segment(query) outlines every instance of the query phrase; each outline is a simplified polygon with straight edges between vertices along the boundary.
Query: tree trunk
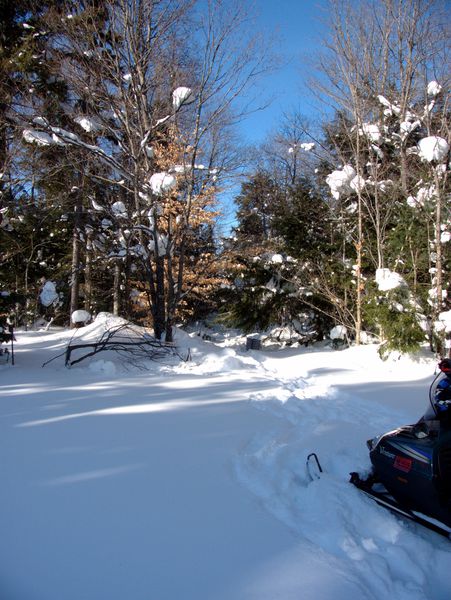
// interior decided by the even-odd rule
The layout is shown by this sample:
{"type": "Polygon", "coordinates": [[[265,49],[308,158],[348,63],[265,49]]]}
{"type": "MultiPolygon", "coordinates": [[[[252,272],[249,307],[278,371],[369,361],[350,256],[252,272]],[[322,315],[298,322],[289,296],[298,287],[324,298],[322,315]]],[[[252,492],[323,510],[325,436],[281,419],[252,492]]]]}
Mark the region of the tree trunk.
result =
{"type": "Polygon", "coordinates": [[[87,234],[86,246],[85,267],[85,302],[84,304],[85,308],[88,312],[92,312],[92,294],[93,290],[92,275],[92,260],[93,256],[92,249],[92,233],[90,230],[87,234]]]}
{"type": "MultiPolygon", "coordinates": [[[[436,257],[435,268],[436,266],[435,280],[436,298],[434,304],[432,316],[432,323],[436,322],[441,311],[443,302],[442,293],[443,295],[443,264],[441,236],[442,206],[442,196],[440,192],[440,184],[437,174],[435,176],[435,184],[437,192],[435,219],[435,249],[436,257]]],[[[440,331],[438,335],[436,331],[437,346],[436,351],[440,356],[444,357],[444,334],[440,331]]]]}
{"type": "MultiPolygon", "coordinates": [[[[71,277],[70,286],[71,290],[70,297],[70,315],[78,309],[80,285],[81,246],[80,233],[82,210],[82,199],[80,195],[77,195],[76,203],[74,209],[74,225],[72,243],[72,254],[71,277]]],[[[71,319],[71,327],[75,326],[71,319]]]]}
{"type": "Polygon", "coordinates": [[[156,339],[160,340],[165,332],[166,330],[166,318],[165,295],[165,284],[164,261],[164,257],[156,257],[156,304],[153,311],[154,323],[154,332],[156,339]]]}
{"type": "Polygon", "coordinates": [[[114,265],[114,271],[113,294],[113,313],[115,316],[119,316],[120,308],[120,292],[121,274],[121,270],[120,266],[119,261],[116,261],[114,265]]]}

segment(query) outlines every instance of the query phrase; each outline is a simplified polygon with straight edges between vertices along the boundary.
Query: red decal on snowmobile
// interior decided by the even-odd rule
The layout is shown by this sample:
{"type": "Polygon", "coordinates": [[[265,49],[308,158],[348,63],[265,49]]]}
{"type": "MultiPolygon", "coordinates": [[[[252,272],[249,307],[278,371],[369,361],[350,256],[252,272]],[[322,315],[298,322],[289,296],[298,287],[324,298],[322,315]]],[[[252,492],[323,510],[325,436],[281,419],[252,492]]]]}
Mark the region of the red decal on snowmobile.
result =
{"type": "Polygon", "coordinates": [[[410,471],[412,467],[412,459],[405,458],[400,456],[396,456],[394,463],[394,467],[406,473],[410,472],[410,471]]]}

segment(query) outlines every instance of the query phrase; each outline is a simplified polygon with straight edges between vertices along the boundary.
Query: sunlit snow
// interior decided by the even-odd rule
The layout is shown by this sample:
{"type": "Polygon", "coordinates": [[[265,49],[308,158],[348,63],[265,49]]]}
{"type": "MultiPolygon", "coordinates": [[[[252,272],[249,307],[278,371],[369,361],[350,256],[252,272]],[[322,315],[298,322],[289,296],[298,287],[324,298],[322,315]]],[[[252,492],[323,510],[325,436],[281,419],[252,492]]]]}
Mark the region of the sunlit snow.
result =
{"type": "Polygon", "coordinates": [[[174,176],[166,172],[159,172],[152,175],[149,181],[152,191],[156,195],[162,195],[166,192],[174,188],[176,184],[176,180],[174,176]]]}
{"type": "Polygon", "coordinates": [[[430,81],[427,87],[427,94],[431,96],[436,96],[441,92],[442,88],[442,86],[436,81],[430,81]]]}
{"type": "Polygon", "coordinates": [[[353,167],[349,165],[345,165],[342,170],[336,170],[327,176],[326,181],[327,185],[330,187],[332,196],[336,199],[339,199],[340,194],[346,194],[351,191],[350,182],[356,177],[356,173],[353,167]]]}
{"type": "Polygon", "coordinates": [[[181,105],[191,99],[192,94],[192,90],[187,87],[179,87],[174,90],[172,94],[173,102],[173,107],[175,110],[179,109],[181,105]]]}
{"type": "Polygon", "coordinates": [[[445,159],[449,151],[449,146],[448,142],[444,139],[440,137],[436,136],[430,136],[421,139],[418,143],[419,153],[422,158],[429,162],[436,161],[441,161],[445,159]]]}
{"type": "Polygon", "coordinates": [[[389,291],[406,285],[405,281],[401,275],[387,268],[380,268],[376,270],[376,282],[380,291],[389,291]]]}

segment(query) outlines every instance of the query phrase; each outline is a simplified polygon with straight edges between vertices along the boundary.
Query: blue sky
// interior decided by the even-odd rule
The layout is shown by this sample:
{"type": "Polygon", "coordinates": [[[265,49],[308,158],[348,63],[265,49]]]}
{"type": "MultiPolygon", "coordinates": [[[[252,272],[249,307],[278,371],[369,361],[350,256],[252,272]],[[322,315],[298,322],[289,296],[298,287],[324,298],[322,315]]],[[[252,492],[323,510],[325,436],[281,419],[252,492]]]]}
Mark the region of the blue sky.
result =
{"type": "Polygon", "coordinates": [[[305,86],[305,81],[309,71],[308,57],[313,56],[321,44],[321,35],[323,28],[321,21],[325,16],[326,0],[256,0],[258,14],[256,26],[269,37],[274,35],[276,39],[274,46],[275,52],[281,56],[283,62],[281,67],[264,79],[259,87],[269,95],[273,95],[274,99],[269,107],[251,115],[240,125],[240,133],[247,138],[249,142],[261,142],[267,133],[279,123],[284,113],[297,108],[304,115],[315,117],[314,99],[309,96],[305,86]]]}
{"type": "MultiPolygon", "coordinates": [[[[256,18],[256,28],[269,38],[274,37],[274,52],[282,58],[281,66],[263,79],[253,92],[258,97],[273,97],[271,104],[265,109],[252,113],[238,125],[238,131],[242,142],[252,144],[262,143],[266,136],[280,124],[284,114],[296,110],[313,120],[319,114],[319,107],[306,88],[306,80],[309,75],[308,57],[313,56],[321,46],[321,34],[324,28],[321,21],[325,16],[325,7],[328,0],[254,0],[259,14],[256,18]]],[[[223,220],[223,232],[227,234],[235,224],[235,207],[232,199],[240,192],[240,182],[236,183],[221,194],[221,202],[224,215],[223,220]]]]}

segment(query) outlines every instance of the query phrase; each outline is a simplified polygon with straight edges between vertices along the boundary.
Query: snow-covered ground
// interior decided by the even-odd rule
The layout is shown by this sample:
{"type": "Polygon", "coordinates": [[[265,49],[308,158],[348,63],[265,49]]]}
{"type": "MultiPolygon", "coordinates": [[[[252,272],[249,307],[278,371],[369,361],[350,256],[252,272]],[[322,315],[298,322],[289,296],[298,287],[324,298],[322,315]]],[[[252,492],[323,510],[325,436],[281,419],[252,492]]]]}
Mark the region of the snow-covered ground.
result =
{"type": "MultiPolygon", "coordinates": [[[[451,543],[378,507],[347,482],[349,471],[369,469],[365,440],[375,435],[416,420],[422,414],[436,366],[433,357],[379,361],[375,345],[332,352],[329,348],[246,351],[236,338],[226,337],[219,343],[202,341],[200,337],[177,331],[177,343],[184,353],[189,346],[193,361],[185,363],[174,359],[149,363],[147,371],[135,368],[116,356],[96,356],[66,370],[62,356],[42,368],[42,363],[62,353],[74,331],[17,332],[16,366],[0,365],[0,600],[319,600],[449,600],[450,592],[451,543]],[[305,472],[306,455],[314,450],[320,456],[325,475],[311,483],[305,472]]],[[[104,317],[75,333],[76,339],[94,339],[112,322],[104,317]]]]}

